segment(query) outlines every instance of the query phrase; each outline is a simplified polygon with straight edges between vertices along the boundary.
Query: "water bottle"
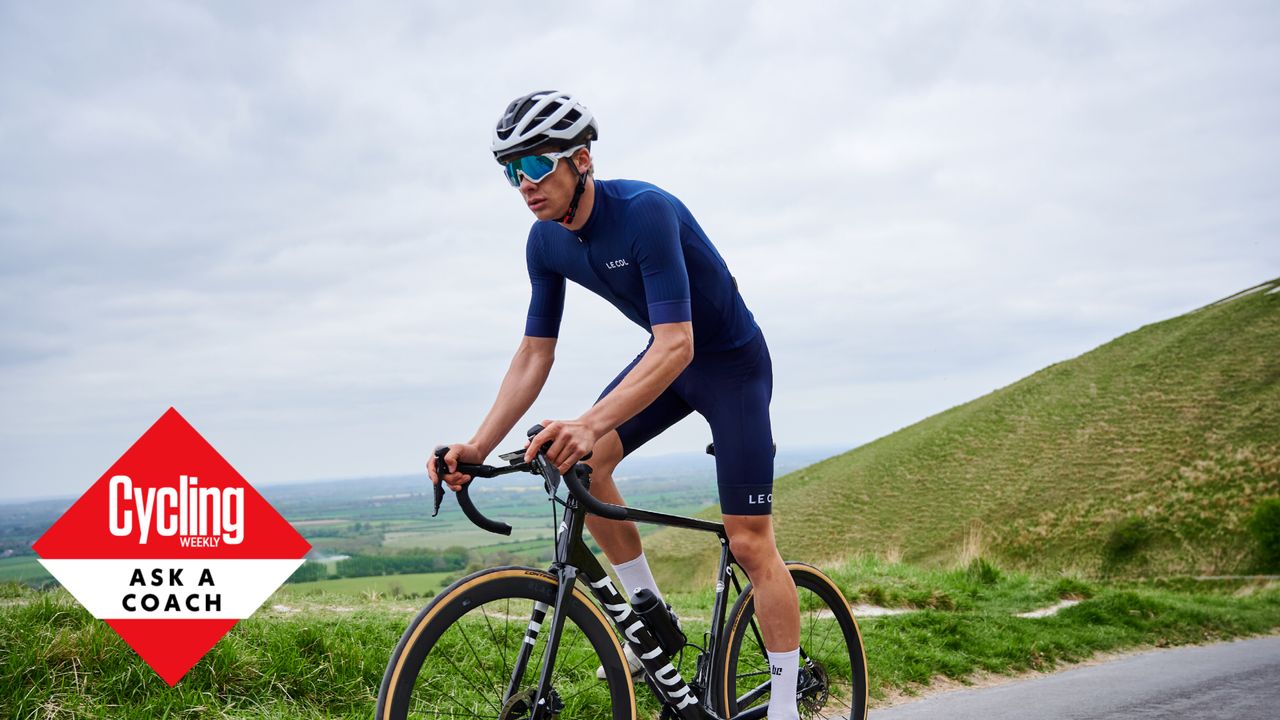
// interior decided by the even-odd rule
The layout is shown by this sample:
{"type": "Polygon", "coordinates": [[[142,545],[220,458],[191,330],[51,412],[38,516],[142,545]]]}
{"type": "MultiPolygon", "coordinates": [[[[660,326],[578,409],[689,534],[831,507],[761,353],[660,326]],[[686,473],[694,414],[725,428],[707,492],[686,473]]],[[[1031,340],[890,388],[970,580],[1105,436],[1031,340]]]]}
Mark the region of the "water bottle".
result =
{"type": "Polygon", "coordinates": [[[645,625],[656,639],[663,650],[668,656],[674,658],[687,642],[686,636],[676,623],[674,616],[665,604],[649,589],[640,589],[632,598],[631,603],[633,608],[641,617],[645,625]]]}

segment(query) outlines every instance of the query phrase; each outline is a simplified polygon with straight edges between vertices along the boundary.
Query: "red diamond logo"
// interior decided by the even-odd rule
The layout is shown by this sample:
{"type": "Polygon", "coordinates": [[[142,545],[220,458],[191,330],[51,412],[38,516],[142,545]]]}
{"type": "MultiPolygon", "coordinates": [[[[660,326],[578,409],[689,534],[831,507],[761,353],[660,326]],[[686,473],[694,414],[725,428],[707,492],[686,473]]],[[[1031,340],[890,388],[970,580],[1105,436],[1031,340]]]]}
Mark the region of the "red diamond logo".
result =
{"type": "Polygon", "coordinates": [[[105,620],[171,687],[240,620],[249,617],[301,564],[310,546],[176,410],[170,407],[33,546],[44,567],[97,618],[105,620]]]}

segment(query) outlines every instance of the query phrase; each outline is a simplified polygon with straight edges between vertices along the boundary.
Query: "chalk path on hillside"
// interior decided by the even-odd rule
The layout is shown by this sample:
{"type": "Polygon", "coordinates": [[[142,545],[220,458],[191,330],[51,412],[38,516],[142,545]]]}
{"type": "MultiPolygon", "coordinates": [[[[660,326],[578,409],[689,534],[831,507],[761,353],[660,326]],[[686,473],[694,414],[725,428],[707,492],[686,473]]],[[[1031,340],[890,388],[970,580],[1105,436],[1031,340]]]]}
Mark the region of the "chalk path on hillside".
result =
{"type": "MultiPolygon", "coordinates": [[[[854,615],[857,619],[897,615],[920,611],[919,608],[894,608],[863,604],[850,607],[854,615]]],[[[1053,605],[1014,615],[1023,618],[1039,618],[1052,616],[1061,610],[1078,604],[1083,601],[1076,599],[1065,599],[1053,605]]],[[[816,615],[820,619],[829,619],[835,616],[829,610],[823,610],[816,615]]]]}

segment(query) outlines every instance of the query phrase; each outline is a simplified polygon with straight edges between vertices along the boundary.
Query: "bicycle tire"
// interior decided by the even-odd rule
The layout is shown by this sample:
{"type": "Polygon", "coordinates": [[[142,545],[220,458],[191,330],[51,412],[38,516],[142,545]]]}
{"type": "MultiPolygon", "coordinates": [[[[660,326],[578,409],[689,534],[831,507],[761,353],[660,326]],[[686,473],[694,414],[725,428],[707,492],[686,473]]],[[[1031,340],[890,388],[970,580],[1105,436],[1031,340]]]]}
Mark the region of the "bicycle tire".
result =
{"type": "MultiPolygon", "coordinates": [[[[379,691],[376,720],[477,717],[511,719],[526,715],[539,678],[558,585],[555,575],[528,567],[502,567],[483,570],[456,581],[431,601],[410,623],[391,656],[379,691]],[[503,702],[516,654],[524,644],[535,602],[549,606],[515,697],[503,702]]],[[[621,720],[636,720],[635,694],[626,659],[604,615],[577,586],[570,598],[551,683],[568,716],[621,720]],[[605,668],[605,682],[596,679],[597,664],[605,668]]]]}
{"type": "MultiPolygon", "coordinates": [[[[802,664],[798,685],[802,693],[799,703],[802,718],[847,718],[851,720],[865,720],[868,706],[868,680],[864,648],[856,620],[839,588],[818,569],[804,563],[788,562],[787,566],[800,594],[802,663],[807,658],[814,662],[802,664]]],[[[727,616],[725,640],[718,649],[715,669],[717,710],[723,718],[731,718],[743,710],[768,701],[769,667],[755,615],[753,586],[748,583],[727,616]],[[753,695],[740,692],[747,683],[764,692],[753,695]]]]}

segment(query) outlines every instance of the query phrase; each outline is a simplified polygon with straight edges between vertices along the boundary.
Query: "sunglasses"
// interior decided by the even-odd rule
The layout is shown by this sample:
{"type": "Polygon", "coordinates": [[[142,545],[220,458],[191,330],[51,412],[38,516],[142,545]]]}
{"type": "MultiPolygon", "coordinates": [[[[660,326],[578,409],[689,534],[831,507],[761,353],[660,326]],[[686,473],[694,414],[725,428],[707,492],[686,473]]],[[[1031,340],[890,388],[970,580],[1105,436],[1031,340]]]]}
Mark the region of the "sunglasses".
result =
{"type": "Polygon", "coordinates": [[[585,145],[579,145],[572,148],[559,152],[525,156],[503,164],[505,176],[513,187],[519,187],[522,176],[535,184],[540,182],[553,172],[557,167],[559,159],[568,157],[579,150],[585,148],[585,145]]]}

